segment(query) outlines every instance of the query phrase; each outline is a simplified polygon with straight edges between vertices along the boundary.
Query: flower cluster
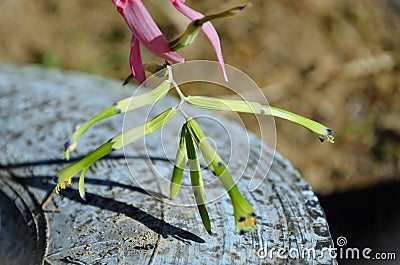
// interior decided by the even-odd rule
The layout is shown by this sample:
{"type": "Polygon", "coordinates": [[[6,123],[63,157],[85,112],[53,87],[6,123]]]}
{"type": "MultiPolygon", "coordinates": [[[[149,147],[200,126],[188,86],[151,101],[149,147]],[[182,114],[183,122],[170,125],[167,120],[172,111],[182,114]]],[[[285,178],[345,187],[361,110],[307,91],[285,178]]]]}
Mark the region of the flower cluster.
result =
{"type": "Polygon", "coordinates": [[[233,204],[236,228],[240,235],[248,231],[252,231],[256,228],[255,223],[255,214],[254,210],[248,201],[242,196],[237,187],[224,162],[209,142],[197,122],[190,117],[182,127],[180,145],[177,152],[174,169],[172,176],[170,190],[170,197],[173,198],[178,194],[182,178],[184,167],[188,161],[193,192],[200,215],[206,230],[211,234],[211,226],[204,196],[203,183],[199,162],[195,145],[198,147],[212,173],[219,178],[230,197],[233,204]]]}
{"type": "Polygon", "coordinates": [[[182,126],[179,145],[172,174],[170,193],[171,199],[175,198],[179,192],[185,166],[189,165],[192,190],[203,224],[207,232],[211,233],[211,224],[206,204],[203,181],[199,163],[198,152],[202,155],[212,173],[221,181],[232,202],[237,233],[242,234],[256,229],[255,219],[256,215],[252,206],[240,192],[235,183],[224,162],[208,141],[200,127],[194,119],[187,116],[180,106],[185,103],[200,108],[221,111],[232,111],[257,115],[266,115],[285,119],[304,127],[318,137],[321,142],[325,141],[333,143],[334,139],[331,129],[317,122],[285,110],[265,105],[259,103],[240,100],[224,100],[210,97],[194,96],[185,96],[173,78],[172,68],[169,63],[186,61],[176,51],[192,43],[201,30],[206,34],[215,50],[223,76],[227,79],[219,38],[217,33],[210,20],[236,15],[243,10],[245,6],[235,7],[217,14],[205,16],[185,5],[185,0],[170,0],[174,7],[192,21],[181,36],[172,41],[167,41],[147,10],[141,0],[112,0],[132,32],[132,37],[130,53],[130,62],[132,75],[141,83],[146,81],[145,70],[156,72],[163,69],[161,76],[166,76],[157,87],[143,94],[123,99],[98,113],[74,132],[64,146],[65,150],[64,157],[69,160],[71,152],[76,148],[79,138],[92,126],[100,121],[156,102],[166,96],[173,86],[181,99],[180,103],[173,107],[164,111],[151,120],[113,137],[80,160],[64,168],[57,173],[53,180],[57,184],[53,191],[57,193],[66,188],[66,184],[71,184],[74,176],[80,173],[79,184],[79,195],[85,200],[84,178],[89,168],[97,161],[114,151],[122,148],[141,138],[158,130],[173,119],[179,111],[186,118],[186,122],[182,126]],[[140,42],[153,53],[167,62],[163,67],[156,64],[143,64],[140,52],[140,42]]]}

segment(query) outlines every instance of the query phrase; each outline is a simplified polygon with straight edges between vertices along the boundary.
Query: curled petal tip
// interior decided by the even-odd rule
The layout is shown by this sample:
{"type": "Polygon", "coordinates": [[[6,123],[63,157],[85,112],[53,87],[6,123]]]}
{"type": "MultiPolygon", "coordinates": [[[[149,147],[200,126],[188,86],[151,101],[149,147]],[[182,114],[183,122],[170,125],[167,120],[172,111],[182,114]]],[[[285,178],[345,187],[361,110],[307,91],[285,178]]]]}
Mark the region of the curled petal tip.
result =
{"type": "Polygon", "coordinates": [[[241,12],[247,7],[252,5],[250,4],[252,3],[248,3],[248,4],[241,6],[238,7],[238,11],[241,12]]]}
{"type": "Polygon", "coordinates": [[[243,235],[247,232],[244,230],[240,230],[239,233],[239,235],[243,235]]]}
{"type": "Polygon", "coordinates": [[[229,83],[227,82],[229,82],[225,67],[223,66],[221,66],[223,74],[223,75],[225,82],[229,83]]]}
{"type": "Polygon", "coordinates": [[[52,179],[52,180],[56,185],[58,182],[58,177],[56,176],[55,175],[52,179]]]}
{"type": "Polygon", "coordinates": [[[73,151],[76,147],[77,146],[77,142],[76,141],[72,143],[68,140],[64,145],[64,147],[65,151],[70,150],[68,151],[73,151]]]}
{"type": "Polygon", "coordinates": [[[86,197],[87,196],[83,195],[81,197],[83,201],[86,201],[86,197]]]}
{"type": "Polygon", "coordinates": [[[326,138],[327,142],[332,143],[334,143],[334,139],[333,132],[331,129],[327,129],[327,133],[326,138]]]}
{"type": "Polygon", "coordinates": [[[69,140],[65,142],[64,145],[64,150],[67,150],[71,145],[71,141],[69,140]]]}
{"type": "Polygon", "coordinates": [[[319,142],[323,143],[325,141],[325,137],[320,136],[320,137],[317,138],[321,141],[319,142]]]}

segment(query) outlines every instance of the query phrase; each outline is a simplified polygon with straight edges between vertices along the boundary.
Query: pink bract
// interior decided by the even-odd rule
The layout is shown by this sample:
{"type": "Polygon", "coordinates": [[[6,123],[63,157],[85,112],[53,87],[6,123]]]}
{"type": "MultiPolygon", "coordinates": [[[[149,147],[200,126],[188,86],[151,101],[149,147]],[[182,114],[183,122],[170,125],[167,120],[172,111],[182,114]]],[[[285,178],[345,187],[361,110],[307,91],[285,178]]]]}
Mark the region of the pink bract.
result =
{"type": "Polygon", "coordinates": [[[186,60],[177,53],[173,51],[160,30],[143,4],[141,0],[112,0],[117,7],[118,12],[121,14],[129,28],[133,34],[131,45],[130,58],[130,62],[132,73],[141,84],[145,81],[145,75],[141,59],[139,43],[142,43],[146,48],[159,57],[170,62],[183,62],[186,60]]]}
{"type": "MultiPolygon", "coordinates": [[[[226,70],[224,65],[224,61],[222,53],[222,51],[218,34],[215,29],[211,22],[206,22],[202,27],[203,32],[204,32],[210,41],[216,53],[220,66],[221,70],[226,81],[228,80],[227,77],[226,70]]],[[[184,4],[186,0],[169,0],[174,6],[177,10],[187,17],[192,20],[196,20],[201,19],[205,16],[204,15],[192,9],[186,5],[184,4]]]]}

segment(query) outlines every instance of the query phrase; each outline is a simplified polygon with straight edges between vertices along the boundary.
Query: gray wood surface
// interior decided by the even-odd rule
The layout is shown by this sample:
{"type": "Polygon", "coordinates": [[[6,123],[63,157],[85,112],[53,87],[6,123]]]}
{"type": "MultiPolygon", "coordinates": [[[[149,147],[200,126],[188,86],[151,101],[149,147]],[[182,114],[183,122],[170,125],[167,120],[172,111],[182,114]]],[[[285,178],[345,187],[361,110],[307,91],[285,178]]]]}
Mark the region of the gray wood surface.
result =
{"type": "MultiPolygon", "coordinates": [[[[241,236],[236,233],[232,206],[220,185],[215,183],[209,171],[203,170],[205,180],[212,183],[205,188],[213,231],[211,236],[204,229],[189,189],[185,187],[176,200],[170,201],[168,180],[172,170],[171,160],[177,147],[179,126],[184,119],[178,118],[161,132],[153,134],[127,148],[125,153],[118,151],[95,164],[87,174],[86,183],[87,201],[83,202],[79,197],[76,181],[59,195],[54,197],[47,208],[60,213],[42,212],[40,206],[51,192],[54,186],[50,180],[59,169],[67,165],[62,159],[63,144],[75,127],[114,101],[129,96],[133,90],[119,90],[120,82],[104,79],[97,76],[44,69],[34,66],[19,67],[5,64],[0,69],[0,186],[1,220],[0,241],[1,245],[0,256],[2,264],[37,264],[42,257],[45,264],[296,264],[337,264],[322,248],[332,245],[327,221],[316,197],[310,187],[286,159],[276,153],[270,172],[268,163],[273,159],[274,152],[250,133],[245,133],[241,127],[213,113],[188,109],[189,113],[208,115],[218,119],[226,128],[217,125],[210,120],[203,119],[200,123],[207,135],[214,139],[222,157],[229,160],[229,168],[233,176],[240,177],[238,187],[256,209],[258,231],[241,236]],[[319,256],[323,253],[323,258],[281,259],[275,255],[272,259],[257,257],[257,250],[262,247],[267,248],[299,249],[314,248],[319,256]],[[261,179],[268,173],[256,191],[249,192],[247,188],[252,177],[261,179]],[[236,135],[246,136],[247,141],[234,140],[236,135]],[[226,139],[224,129],[233,137],[231,142],[226,139]],[[19,227],[20,233],[12,232],[15,226],[19,227]],[[242,150],[250,150],[245,157],[242,150]]],[[[72,159],[77,159],[120,132],[122,124],[122,115],[103,122],[90,129],[80,142],[76,152],[72,153],[72,159]]],[[[141,123],[148,110],[144,108],[134,112],[126,122],[131,126],[141,123]]],[[[168,97],[151,111],[152,115],[177,102],[176,98],[168,97]]]]}

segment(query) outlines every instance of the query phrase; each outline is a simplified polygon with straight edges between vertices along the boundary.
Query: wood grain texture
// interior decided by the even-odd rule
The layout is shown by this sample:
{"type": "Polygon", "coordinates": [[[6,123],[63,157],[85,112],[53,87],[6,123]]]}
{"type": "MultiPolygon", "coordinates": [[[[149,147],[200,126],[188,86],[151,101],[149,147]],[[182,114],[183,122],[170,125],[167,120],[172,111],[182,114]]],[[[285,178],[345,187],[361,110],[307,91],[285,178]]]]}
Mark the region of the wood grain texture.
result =
{"type": "MultiPolygon", "coordinates": [[[[35,213],[45,217],[47,225],[44,264],[271,264],[336,264],[335,260],[329,257],[328,252],[320,252],[323,248],[332,245],[327,221],[316,197],[310,187],[288,161],[261,142],[253,135],[244,131],[240,126],[212,113],[188,108],[188,113],[212,117],[198,120],[206,134],[215,141],[221,157],[227,161],[231,174],[239,178],[238,187],[254,207],[257,214],[257,231],[241,236],[236,233],[232,208],[228,196],[207,169],[202,170],[206,184],[205,190],[213,231],[213,235],[208,235],[203,227],[188,186],[183,187],[177,198],[171,201],[167,198],[169,194],[169,180],[172,170],[172,165],[179,139],[178,134],[183,118],[178,117],[161,132],[152,134],[122,151],[118,151],[98,162],[89,171],[86,178],[87,201],[83,202],[79,196],[76,181],[52,200],[48,207],[61,213],[35,213]],[[319,258],[306,257],[301,259],[259,258],[256,251],[261,248],[303,249],[314,248],[319,258]],[[253,193],[247,190],[252,177],[263,182],[253,193]],[[242,141],[237,136],[247,139],[242,141]]],[[[90,75],[42,69],[36,66],[22,67],[3,65],[0,69],[0,151],[0,176],[3,182],[21,184],[41,205],[55,186],[50,181],[58,170],[68,164],[61,160],[63,145],[76,126],[116,100],[129,96],[133,90],[120,91],[118,82],[90,75]]],[[[80,140],[76,152],[72,153],[72,159],[77,159],[120,132],[122,128],[122,116],[102,122],[89,130],[80,140]]],[[[142,108],[129,115],[125,123],[130,127],[143,122],[150,108],[142,108]]],[[[176,103],[176,98],[168,97],[150,111],[151,116],[176,103]]],[[[188,183],[189,177],[185,171],[184,184],[188,183]]],[[[2,213],[2,222],[7,218],[7,214],[2,213]]]]}

